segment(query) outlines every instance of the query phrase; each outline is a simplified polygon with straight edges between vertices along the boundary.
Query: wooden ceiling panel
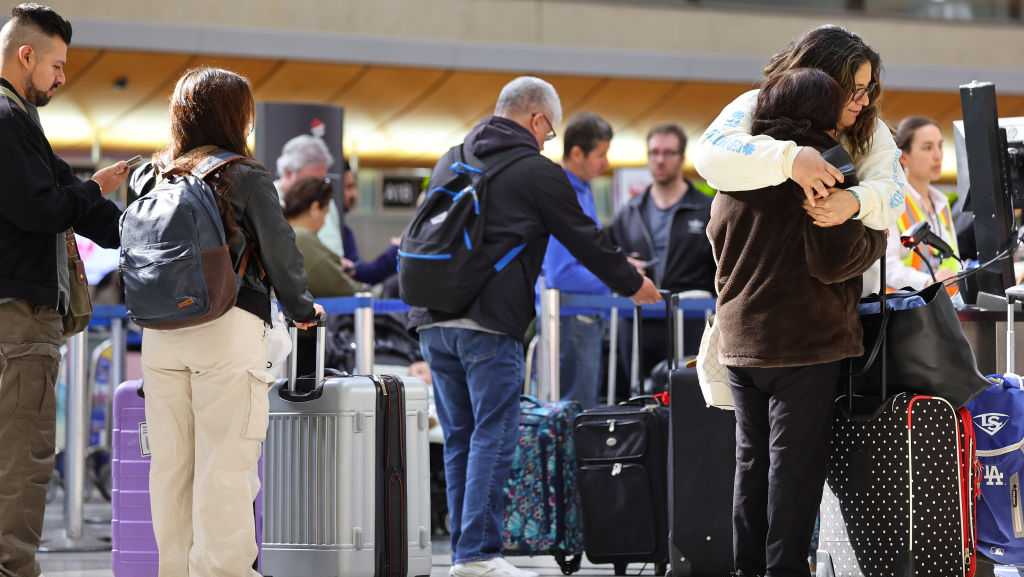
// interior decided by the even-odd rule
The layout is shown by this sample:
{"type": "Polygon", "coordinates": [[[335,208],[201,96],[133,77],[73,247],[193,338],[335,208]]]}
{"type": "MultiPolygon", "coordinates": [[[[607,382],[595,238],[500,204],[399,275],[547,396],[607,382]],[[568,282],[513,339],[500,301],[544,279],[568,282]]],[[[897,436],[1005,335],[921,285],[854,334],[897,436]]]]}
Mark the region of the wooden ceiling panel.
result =
{"type": "Polygon", "coordinates": [[[333,102],[346,108],[346,120],[354,113],[376,124],[381,124],[397,112],[415,103],[418,98],[445,74],[444,70],[394,67],[375,67],[370,68],[352,85],[335,96],[333,102]]]}
{"type": "Polygon", "coordinates": [[[631,128],[645,133],[652,126],[667,123],[675,123],[683,125],[691,137],[695,136],[692,129],[697,126],[701,132],[705,125],[715,118],[725,106],[743,92],[744,87],[730,84],[708,83],[680,82],[676,88],[646,111],[640,111],[623,128],[631,128]]]}
{"type": "MultiPolygon", "coordinates": [[[[58,147],[84,147],[97,140],[108,149],[153,149],[166,144],[167,99],[180,74],[187,68],[205,65],[230,69],[251,79],[258,100],[306,101],[338,104],[345,108],[345,149],[372,163],[431,163],[436,156],[464,135],[474,122],[492,112],[498,92],[516,73],[415,68],[270,59],[112,51],[72,48],[67,66],[68,84],[42,113],[44,125],[58,147]],[[124,77],[127,81],[122,89],[115,86],[115,80],[124,77]]],[[[751,87],[745,84],[544,74],[559,92],[566,117],[583,110],[601,113],[615,128],[614,161],[620,165],[643,163],[643,137],[652,125],[673,121],[684,126],[692,140],[734,98],[751,87]]],[[[885,121],[894,124],[907,115],[918,114],[934,117],[950,138],[950,123],[961,117],[959,93],[951,92],[887,91],[882,107],[885,121]]],[[[1024,95],[1008,95],[999,97],[1000,116],[1024,116],[1024,95]]],[[[555,141],[547,152],[561,145],[555,141]]],[[[562,134],[565,125],[555,128],[562,134]]]]}
{"type": "Polygon", "coordinates": [[[88,69],[101,54],[104,51],[97,49],[70,47],[68,53],[68,60],[65,65],[64,69],[68,84],[72,84],[81,76],[83,71],[87,71],[88,69]]]}
{"type": "Polygon", "coordinates": [[[101,129],[136,107],[144,105],[160,91],[161,87],[166,86],[171,78],[176,78],[188,65],[193,57],[183,54],[166,54],[131,52],[105,52],[72,87],[77,102],[90,123],[101,129]],[[115,84],[118,79],[124,79],[125,84],[121,88],[115,84]]]}
{"type": "Polygon", "coordinates": [[[312,62],[294,62],[284,62],[257,90],[257,98],[261,100],[282,101],[322,102],[329,99],[342,88],[364,72],[365,66],[312,62]]]}
{"type": "Polygon", "coordinates": [[[576,103],[574,109],[565,111],[567,115],[583,111],[593,112],[599,114],[611,123],[613,127],[625,127],[640,114],[656,106],[675,91],[680,86],[678,82],[670,81],[631,79],[611,79],[602,84],[585,98],[576,103]]]}
{"type": "MultiPolygon", "coordinates": [[[[246,58],[228,56],[198,56],[195,60],[194,66],[206,66],[226,69],[244,76],[249,79],[250,83],[256,85],[266,80],[278,64],[278,60],[268,59],[246,58]]],[[[176,77],[171,84],[171,88],[177,80],[176,77]]]]}
{"type": "Polygon", "coordinates": [[[421,99],[405,109],[399,111],[387,121],[389,125],[410,122],[425,127],[449,126],[455,132],[467,124],[472,124],[492,109],[502,87],[516,75],[505,73],[457,71],[438,81],[421,99]]]}

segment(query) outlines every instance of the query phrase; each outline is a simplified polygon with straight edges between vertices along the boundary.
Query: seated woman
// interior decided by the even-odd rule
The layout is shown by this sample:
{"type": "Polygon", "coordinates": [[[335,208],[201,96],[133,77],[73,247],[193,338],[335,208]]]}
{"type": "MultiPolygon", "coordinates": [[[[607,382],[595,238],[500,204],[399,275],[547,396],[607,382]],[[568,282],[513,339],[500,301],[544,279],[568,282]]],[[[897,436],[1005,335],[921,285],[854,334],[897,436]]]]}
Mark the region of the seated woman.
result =
{"type": "MultiPolygon", "coordinates": [[[[737,575],[808,576],[807,553],[823,488],[841,360],[862,355],[862,330],[857,310],[861,287],[861,274],[885,253],[885,234],[852,219],[832,228],[821,227],[806,213],[804,191],[790,179],[777,186],[743,192],[719,192],[713,203],[707,231],[719,263],[716,281],[721,362],[727,367],[735,404],[737,450],[733,509],[734,551],[737,575]]],[[[818,69],[798,68],[770,77],[759,94],[751,132],[811,147],[821,152],[834,147],[842,109],[850,94],[826,73],[818,69]]]]}
{"type": "MultiPolygon", "coordinates": [[[[912,116],[902,120],[897,127],[895,140],[901,151],[900,162],[907,176],[905,200],[906,208],[896,226],[889,230],[887,257],[887,285],[895,291],[908,286],[918,291],[933,283],[933,279],[943,281],[956,275],[961,269],[960,263],[954,258],[943,259],[929,246],[921,244],[916,251],[903,247],[899,237],[922,220],[928,221],[932,231],[958,253],[956,228],[948,200],[943,192],[931,185],[941,176],[943,153],[943,137],[938,124],[931,119],[919,116],[912,116]]],[[[956,284],[951,292],[955,292],[956,284]]]]}
{"type": "Polygon", "coordinates": [[[350,296],[364,288],[343,271],[341,259],[326,247],[319,239],[317,234],[324,224],[332,196],[331,184],[329,180],[320,178],[303,178],[284,191],[284,216],[294,230],[298,249],[302,253],[310,290],[314,297],[329,297],[350,296]]]}

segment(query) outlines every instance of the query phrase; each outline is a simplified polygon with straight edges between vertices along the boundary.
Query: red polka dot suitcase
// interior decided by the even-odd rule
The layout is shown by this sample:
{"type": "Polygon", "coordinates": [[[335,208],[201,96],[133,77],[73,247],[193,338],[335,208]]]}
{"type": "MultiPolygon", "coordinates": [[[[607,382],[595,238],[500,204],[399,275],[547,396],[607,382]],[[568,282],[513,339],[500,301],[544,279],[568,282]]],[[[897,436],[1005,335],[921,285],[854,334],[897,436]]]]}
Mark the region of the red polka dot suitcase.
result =
{"type": "Polygon", "coordinates": [[[958,410],[942,398],[901,393],[887,400],[875,417],[868,419],[851,418],[839,410],[834,422],[833,447],[822,504],[817,576],[824,577],[972,577],[975,567],[975,508],[978,485],[973,428],[966,408],[958,410]]]}
{"type": "Polygon", "coordinates": [[[821,509],[817,570],[817,577],[973,577],[976,569],[976,506],[980,485],[980,468],[977,461],[974,430],[970,413],[940,397],[903,393],[887,395],[885,326],[889,312],[883,290],[879,300],[883,317],[881,335],[858,374],[851,367],[846,394],[836,400],[832,442],[821,509]],[[880,397],[856,396],[854,382],[878,361],[882,376],[880,397]]]}

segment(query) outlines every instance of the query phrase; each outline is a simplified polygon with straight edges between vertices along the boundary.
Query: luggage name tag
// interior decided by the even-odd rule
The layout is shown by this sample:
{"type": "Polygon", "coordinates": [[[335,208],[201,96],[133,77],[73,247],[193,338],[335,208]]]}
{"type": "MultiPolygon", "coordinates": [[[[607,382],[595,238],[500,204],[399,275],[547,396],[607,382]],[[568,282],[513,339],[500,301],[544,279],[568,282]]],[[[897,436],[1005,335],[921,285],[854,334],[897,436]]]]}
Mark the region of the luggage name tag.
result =
{"type": "Polygon", "coordinates": [[[144,421],[139,423],[139,437],[140,451],[141,455],[147,457],[151,455],[151,451],[149,443],[148,432],[148,424],[144,421]]]}

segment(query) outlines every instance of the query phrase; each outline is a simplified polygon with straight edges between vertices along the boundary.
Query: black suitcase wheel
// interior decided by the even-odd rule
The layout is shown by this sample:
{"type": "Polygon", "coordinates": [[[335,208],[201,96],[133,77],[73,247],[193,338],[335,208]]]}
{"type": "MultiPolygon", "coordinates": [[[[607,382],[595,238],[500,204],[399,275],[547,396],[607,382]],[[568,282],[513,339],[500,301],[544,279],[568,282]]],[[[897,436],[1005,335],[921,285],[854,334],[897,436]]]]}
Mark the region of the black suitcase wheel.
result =
{"type": "Polygon", "coordinates": [[[622,562],[614,562],[614,572],[616,576],[625,576],[627,573],[628,563],[622,562]]]}
{"type": "Polygon", "coordinates": [[[567,576],[572,575],[580,570],[582,559],[582,554],[576,554],[571,556],[567,556],[562,553],[556,553],[554,556],[563,574],[567,576]]]}
{"type": "Polygon", "coordinates": [[[657,576],[665,576],[667,572],[667,563],[661,562],[663,563],[655,563],[654,570],[654,574],[657,576]]]}

